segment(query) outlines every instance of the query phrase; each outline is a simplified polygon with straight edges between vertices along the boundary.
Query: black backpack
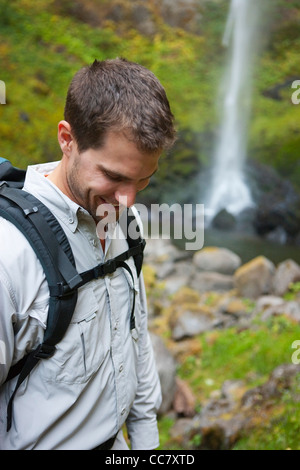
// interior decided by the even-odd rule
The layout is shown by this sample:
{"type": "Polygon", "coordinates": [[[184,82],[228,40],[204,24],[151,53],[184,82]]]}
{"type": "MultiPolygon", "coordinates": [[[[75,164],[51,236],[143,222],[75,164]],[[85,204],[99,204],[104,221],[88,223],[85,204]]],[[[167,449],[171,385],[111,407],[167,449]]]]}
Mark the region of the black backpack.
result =
{"type": "MultiPolygon", "coordinates": [[[[71,320],[77,301],[77,291],[79,287],[94,279],[100,278],[115,271],[119,267],[125,268],[133,279],[133,274],[125,261],[133,256],[138,277],[142,267],[145,240],[141,236],[135,237],[130,237],[129,225],[134,224],[136,234],[140,231],[134,215],[129,208],[126,219],[127,227],[123,227],[127,236],[129,249],[116,257],[87,271],[80,273],[76,270],[74,257],[66,235],[59,222],[44,204],[32,195],[22,190],[24,182],[26,171],[13,167],[8,160],[0,158],[0,216],[13,223],[23,234],[29,242],[36,254],[44,270],[50,293],[48,315],[43,341],[37,348],[26,355],[16,364],[12,366],[8,374],[7,381],[19,375],[14,392],[8,403],[7,432],[11,426],[13,397],[21,384],[40,360],[50,358],[55,352],[55,346],[63,337],[71,320]]],[[[135,328],[134,309],[134,301],[133,303],[130,321],[130,329],[135,328]]]]}

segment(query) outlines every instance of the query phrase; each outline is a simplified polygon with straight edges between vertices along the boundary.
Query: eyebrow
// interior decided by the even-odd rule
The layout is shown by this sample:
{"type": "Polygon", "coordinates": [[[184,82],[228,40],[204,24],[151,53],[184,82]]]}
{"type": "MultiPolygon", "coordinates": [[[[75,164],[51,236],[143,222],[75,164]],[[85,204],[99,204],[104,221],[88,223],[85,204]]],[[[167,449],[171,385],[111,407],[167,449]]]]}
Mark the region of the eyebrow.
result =
{"type": "MultiPolygon", "coordinates": [[[[98,168],[102,171],[108,176],[113,178],[117,178],[121,179],[125,181],[132,181],[132,179],[118,172],[117,172],[107,169],[100,164],[98,164],[98,168]]],[[[158,170],[158,168],[156,168],[151,175],[145,177],[140,179],[139,181],[144,181],[151,178],[158,170]]]]}

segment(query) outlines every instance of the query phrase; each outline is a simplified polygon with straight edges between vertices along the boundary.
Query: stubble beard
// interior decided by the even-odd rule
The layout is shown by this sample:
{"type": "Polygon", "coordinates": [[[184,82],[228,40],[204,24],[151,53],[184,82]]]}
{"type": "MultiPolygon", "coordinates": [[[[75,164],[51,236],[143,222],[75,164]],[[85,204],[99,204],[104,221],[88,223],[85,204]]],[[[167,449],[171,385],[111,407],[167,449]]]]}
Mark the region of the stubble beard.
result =
{"type": "Polygon", "coordinates": [[[79,170],[77,161],[75,161],[69,172],[67,175],[67,183],[74,202],[75,202],[88,212],[92,216],[96,223],[99,221],[99,217],[97,217],[96,212],[97,208],[95,204],[95,208],[89,198],[89,191],[84,189],[80,180],[79,174],[79,170]]]}
{"type": "Polygon", "coordinates": [[[116,222],[119,218],[120,214],[118,209],[114,208],[114,206],[104,202],[99,202],[97,203],[96,199],[92,199],[90,195],[90,191],[83,188],[80,180],[78,163],[76,159],[71,169],[67,175],[67,182],[73,201],[82,207],[91,215],[95,222],[97,224],[103,220],[116,222]],[[107,217],[109,213],[111,213],[111,217],[107,217]],[[98,211],[101,206],[103,210],[98,211]]]}

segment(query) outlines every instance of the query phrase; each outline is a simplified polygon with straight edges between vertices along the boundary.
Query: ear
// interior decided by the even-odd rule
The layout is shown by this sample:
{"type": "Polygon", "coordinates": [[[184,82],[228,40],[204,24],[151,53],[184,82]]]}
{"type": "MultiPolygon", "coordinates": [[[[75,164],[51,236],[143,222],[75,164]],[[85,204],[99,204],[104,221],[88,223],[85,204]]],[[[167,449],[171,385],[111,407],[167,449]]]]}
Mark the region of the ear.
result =
{"type": "Polygon", "coordinates": [[[58,127],[58,141],[61,148],[63,154],[69,157],[73,146],[75,142],[73,137],[72,135],[71,128],[70,124],[66,121],[63,120],[59,122],[58,127]]]}

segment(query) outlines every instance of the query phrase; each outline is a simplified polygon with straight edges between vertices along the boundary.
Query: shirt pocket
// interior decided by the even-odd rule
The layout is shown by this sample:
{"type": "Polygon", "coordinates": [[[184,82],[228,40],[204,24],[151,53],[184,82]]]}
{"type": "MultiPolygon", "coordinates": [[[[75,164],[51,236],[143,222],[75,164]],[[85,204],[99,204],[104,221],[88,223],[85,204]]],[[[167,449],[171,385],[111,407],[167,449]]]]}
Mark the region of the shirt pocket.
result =
{"type": "Polygon", "coordinates": [[[95,374],[102,364],[104,357],[104,352],[103,343],[101,339],[102,333],[102,324],[103,320],[94,291],[90,286],[79,289],[77,304],[70,324],[65,335],[62,339],[56,346],[56,350],[54,354],[50,359],[43,361],[43,375],[45,380],[53,382],[76,383],[83,383],[89,380],[91,376],[95,374]]]}

